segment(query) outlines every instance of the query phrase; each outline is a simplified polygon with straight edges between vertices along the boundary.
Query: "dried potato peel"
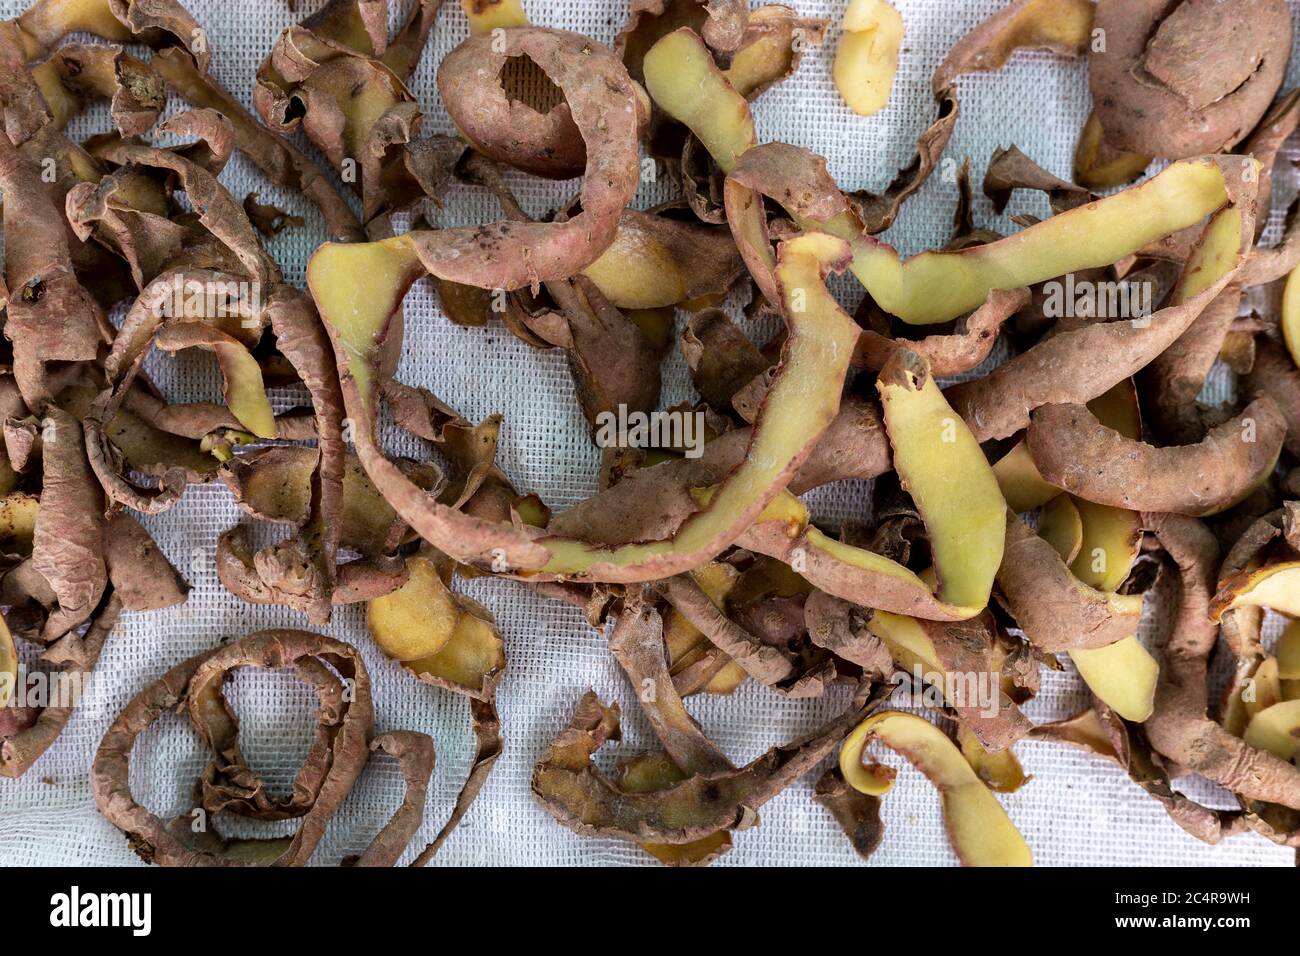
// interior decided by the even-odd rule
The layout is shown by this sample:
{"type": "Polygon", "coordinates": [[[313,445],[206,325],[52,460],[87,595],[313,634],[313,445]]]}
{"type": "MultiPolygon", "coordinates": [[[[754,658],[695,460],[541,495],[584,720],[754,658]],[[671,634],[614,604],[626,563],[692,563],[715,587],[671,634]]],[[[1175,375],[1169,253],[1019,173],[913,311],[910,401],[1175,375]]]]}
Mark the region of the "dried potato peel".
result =
{"type": "MultiPolygon", "coordinates": [[[[399,679],[467,697],[475,751],[447,822],[423,851],[407,853],[425,818],[436,755],[432,738],[406,729],[377,734],[368,673],[352,644],[286,627],[214,646],[146,683],[104,734],[89,773],[96,805],[143,859],[166,865],[305,865],[372,755],[397,761],[405,796],[368,846],[344,866],[426,865],[470,810],[503,750],[497,687],[530,654],[461,583],[490,576],[572,605],[603,633],[657,744],[599,770],[596,751],[621,737],[619,712],[589,691],[532,761],[531,794],[565,828],[634,844],[667,866],[705,865],[755,839],[760,807],[840,751],[811,791],[864,859],[880,846],[894,770],[862,760],[872,739],[903,755],[937,790],[950,844],[964,865],[1031,865],[1034,854],[992,793],[1035,792],[1013,748],[1025,737],[1076,744],[1115,762],[1189,833],[1211,843],[1245,831],[1300,846],[1300,631],[1265,646],[1265,613],[1300,619],[1300,216],[1272,248],[1259,248],[1286,142],[1300,123],[1300,93],[1279,91],[1292,38],[1283,0],[1240,0],[1246,12],[1226,25],[1212,0],[1012,0],[955,44],[930,78],[937,111],[883,193],[843,188],[823,158],[793,143],[760,143],[751,103],[795,72],[831,23],[745,0],[635,0],[614,45],[530,22],[522,0],[461,0],[470,33],[432,68],[452,135],[435,134],[411,85],[445,3],[331,0],[277,36],[253,78],[252,111],[215,80],[207,35],[177,0],[39,0],[0,27],[5,336],[0,387],[0,777],[27,773],[73,719],[74,708],[21,702],[25,667],[85,678],[120,618],[185,603],[190,587],[134,515],[169,512],[193,483],[220,482],[248,519],[204,545],[221,584],[242,602],[277,606],[324,627],[337,609],[364,603],[368,633],[399,679]],[[533,350],[560,350],[601,458],[600,492],[558,513],[507,474],[511,408],[470,422],[425,389],[400,383],[407,291],[427,275],[457,332],[492,345],[494,319],[533,350]],[[1086,60],[1095,105],[1074,149],[1076,183],[1058,177],[1012,145],[993,154],[982,187],[1000,214],[1018,189],[1042,194],[1051,213],[1006,236],[977,222],[969,164],[956,175],[959,207],[950,244],[906,258],[878,239],[941,164],[958,119],[958,76],[1008,68],[1022,48],[1086,60]],[[273,793],[247,761],[223,682],[239,667],[290,667],[319,697],[318,727],[289,793],[273,793]],[[239,840],[154,815],[131,793],[130,754],[142,732],[171,710],[183,713],[212,757],[192,792],[195,812],[299,823],[290,836],[239,840]],[[730,695],[750,679],[782,699],[822,697],[852,685],[852,703],[809,735],[737,764],[693,717],[693,694],[730,695]],[[613,412],[657,413],[672,350],[679,349],[699,396],[668,411],[702,423],[699,432],[607,446],[597,423],[613,412]],[[1144,284],[1161,295],[1143,314],[1054,314],[1047,288],[1065,282],[1144,284]],[[1087,711],[1036,729],[1022,708],[1064,651],[1093,695],[1087,711]],[[223,387],[205,402],[171,403],[144,368],[191,349],[208,354],[223,387]],[[875,480],[861,526],[821,527],[799,494],[844,479],[875,480]],[[271,254],[281,230],[313,222],[327,232],[296,289],[271,254]],[[450,190],[482,190],[502,208],[499,221],[436,229],[433,210],[450,190]],[[515,175],[582,181],[571,201],[535,216],[515,196],[515,175]],[[1160,643],[1137,636],[1155,566],[1179,600],[1160,643]],[[921,706],[952,721],[952,738],[924,716],[881,709],[896,670],[919,674],[921,706]],[[236,200],[221,179],[236,152],[290,198],[236,200]],[[1199,774],[1235,795],[1236,809],[1206,809],[1174,787],[1178,774],[1199,774]],[[1209,704],[1210,656],[1221,636],[1236,665],[1220,714],[1209,704]],[[1197,399],[1220,358],[1240,374],[1233,399],[1213,408],[1197,399]],[[635,210],[650,163],[676,188],[661,206],[635,210]],[[99,100],[113,127],[80,143],[70,137],[99,100]],[[428,447],[410,460],[384,451],[391,425],[428,447]],[[250,521],[280,525],[281,538],[262,544],[250,521]],[[280,411],[282,386],[297,388],[302,406],[280,411]],[[776,336],[754,340],[763,318],[780,318],[776,336]],[[189,105],[164,119],[169,93],[189,105]],[[973,677],[991,699],[964,696],[973,677]]],[[[881,0],[852,0],[836,33],[832,78],[862,118],[886,108],[903,52],[905,15],[881,0]]]]}

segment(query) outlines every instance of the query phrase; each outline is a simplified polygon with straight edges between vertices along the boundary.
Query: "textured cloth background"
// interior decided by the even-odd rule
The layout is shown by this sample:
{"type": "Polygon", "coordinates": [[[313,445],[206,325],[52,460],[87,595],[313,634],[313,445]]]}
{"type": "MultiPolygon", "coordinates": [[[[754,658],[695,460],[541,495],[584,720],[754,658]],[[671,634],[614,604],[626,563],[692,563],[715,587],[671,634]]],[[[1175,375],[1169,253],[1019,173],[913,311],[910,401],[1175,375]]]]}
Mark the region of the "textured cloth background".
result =
{"type": "MultiPolygon", "coordinates": [[[[303,618],[285,609],[245,606],[221,588],[211,564],[215,538],[242,518],[221,485],[191,488],[175,510],[145,523],[194,588],[186,607],[124,617],[104,651],[85,703],[56,744],[23,780],[0,780],[0,864],[129,864],[137,861],[122,835],[98,815],[88,789],[87,769],[106,726],[130,698],[167,668],[223,640],[270,626],[306,626],[303,618]]],[[[494,611],[508,645],[509,667],[498,692],[506,749],[478,803],[435,861],[441,865],[546,864],[646,864],[649,857],[630,843],[581,839],[552,820],[529,797],[530,769],[587,687],[623,706],[626,753],[654,742],[604,643],[577,611],[507,582],[477,581],[465,588],[494,611]]],[[[599,458],[588,440],[562,354],[532,351],[495,323],[485,329],[460,330],[443,319],[427,282],[409,295],[401,380],[428,387],[471,419],[505,413],[500,462],[520,489],[538,492],[557,511],[594,492],[599,458]]],[[[1192,839],[1115,767],[1061,746],[1028,741],[1016,748],[1033,779],[1018,793],[1000,798],[1043,865],[1288,865],[1294,854],[1251,834],[1212,848],[1192,839]]],[[[823,49],[811,49],[798,76],[764,95],[754,107],[760,139],[796,142],[825,156],[843,188],[881,190],[913,153],[915,138],[934,118],[929,76],[952,44],[1003,0],[897,0],[908,34],[889,107],[872,119],[859,118],[842,104],[829,77],[837,26],[823,49]]],[[[1022,52],[1000,73],[961,80],[961,118],[946,156],[972,158],[977,185],[995,146],[1016,144],[1051,171],[1068,178],[1075,138],[1089,109],[1085,65],[1022,52]]],[[[433,735],[439,755],[425,824],[407,858],[431,839],[447,815],[472,753],[465,700],[416,682],[377,652],[366,632],[362,607],[339,610],[328,632],[361,648],[375,685],[377,731],[407,727],[433,735]]],[[[305,752],[315,713],[310,692],[288,672],[243,671],[228,691],[242,719],[241,743],[251,762],[276,787],[286,790],[305,752]]],[[[718,865],[854,864],[858,860],[830,815],[810,800],[818,770],[762,808],[762,826],[737,836],[735,850],[718,865]]],[[[785,701],[750,681],[731,698],[695,697],[687,704],[706,730],[738,764],[815,726],[846,703],[843,691],[818,701],[785,701]]],[[[281,0],[185,0],[211,37],[215,77],[249,104],[253,72],[282,30],[322,2],[300,0],[296,14],[281,0]]],[[[143,736],[131,762],[134,793],[155,812],[172,815],[188,808],[188,787],[208,759],[185,721],[170,716],[143,736]]],[[[952,865],[935,793],[919,774],[907,767],[884,802],[885,840],[872,865],[952,865]]],[[[315,862],[331,864],[363,848],[402,799],[401,776],[392,760],[374,759],[329,829],[315,862]]],[[[320,219],[301,197],[275,189],[237,155],[221,178],[238,200],[251,190],[309,220],[269,243],[290,281],[301,284],[307,258],[325,235],[320,219]]],[[[884,237],[909,255],[948,237],[958,196],[952,178],[936,175],[884,237]]],[[[525,0],[532,20],[611,42],[626,19],[628,0],[525,0]]],[[[448,0],[413,83],[431,131],[452,132],[434,83],[436,65],[468,32],[458,1],[448,0]]],[[[150,373],[173,401],[218,397],[220,381],[205,355],[151,358],[150,373]]],[[[1065,716],[1085,703],[1078,677],[1044,673],[1044,690],[1028,711],[1038,722],[1065,716]]],[[[866,485],[848,483],[810,496],[819,517],[860,521],[866,506],[866,485]]],[[[457,189],[437,222],[454,225],[498,219],[496,205],[479,192],[457,189]]],[[[577,183],[551,184],[514,179],[528,211],[540,214],[576,193],[577,183]]],[[[665,369],[664,406],[693,396],[679,354],[665,369]]],[[[847,0],[786,0],[803,14],[839,18],[847,0]]],[[[980,194],[975,205],[978,223],[1010,230],[980,194]]],[[[1045,214],[1046,204],[1022,194],[1009,211],[1045,214]]],[[[78,136],[109,125],[102,109],[72,130],[78,136]]],[[[639,206],[663,199],[663,185],[644,187],[639,206]]],[[[26,4],[20,0],[0,0],[0,14],[11,17],[26,4]]],[[[1196,794],[1227,807],[1227,794],[1197,789],[1196,794]]],[[[421,455],[420,446],[393,441],[392,450],[421,455]]],[[[275,397],[286,408],[301,396],[285,392],[275,397]]],[[[1292,193],[1281,188],[1275,204],[1284,209],[1292,193]]]]}

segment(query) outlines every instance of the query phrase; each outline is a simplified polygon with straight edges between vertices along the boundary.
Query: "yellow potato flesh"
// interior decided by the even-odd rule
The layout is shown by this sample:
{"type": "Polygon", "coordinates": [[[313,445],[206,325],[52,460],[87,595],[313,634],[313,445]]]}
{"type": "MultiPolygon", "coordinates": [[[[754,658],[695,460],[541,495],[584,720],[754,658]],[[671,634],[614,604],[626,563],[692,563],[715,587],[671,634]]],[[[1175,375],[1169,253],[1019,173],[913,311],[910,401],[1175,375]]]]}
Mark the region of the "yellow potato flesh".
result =
{"type": "Polygon", "coordinates": [[[1282,760],[1292,761],[1300,754],[1300,700],[1290,700],[1277,703],[1255,714],[1251,719],[1244,736],[1246,743],[1255,748],[1267,751],[1282,760]]]}
{"type": "Polygon", "coordinates": [[[707,507],[687,520],[672,539],[607,549],[571,539],[548,539],[545,543],[552,555],[543,572],[573,575],[595,565],[626,566],[647,562],[659,556],[712,548],[723,534],[744,532],[737,517],[775,496],[792,459],[806,443],[811,428],[829,423],[838,407],[842,385],[859,328],[841,310],[824,285],[821,269],[843,257],[843,244],[826,235],[813,233],[788,241],[778,275],[787,294],[802,293],[802,309],[792,301],[785,303],[792,331],[781,373],[774,379],[745,459],[714,492],[707,507]]]}
{"type": "Polygon", "coordinates": [[[961,418],[952,409],[927,369],[920,381],[912,372],[904,373],[904,383],[878,381],[877,386],[883,403],[885,424],[894,453],[895,470],[923,516],[940,582],[939,598],[954,605],[982,608],[987,604],[993,581],[1002,560],[1005,541],[1007,506],[981,448],[961,418]]]}
{"type": "Polygon", "coordinates": [[[1081,522],[1082,538],[1078,555],[1071,563],[1071,571],[1081,580],[1099,590],[1112,591],[1118,588],[1128,576],[1140,547],[1140,518],[1133,512],[1074,498],[1073,502],[1081,522]]]}
{"type": "Polygon", "coordinates": [[[1300,622],[1291,622],[1285,629],[1279,639],[1276,650],[1276,656],[1280,678],[1284,680],[1300,680],[1300,622]]]}
{"type": "MultiPolygon", "coordinates": [[[[793,27],[788,33],[778,29],[764,30],[757,35],[753,42],[745,43],[733,56],[725,74],[732,87],[743,96],[748,97],[756,90],[781,79],[789,73],[795,56],[792,44],[795,40],[793,27]]],[[[753,10],[750,14],[749,27],[758,27],[768,21],[780,22],[792,17],[792,10],[778,5],[769,5],[753,10]]]]}
{"type": "Polygon", "coordinates": [[[643,231],[620,228],[612,245],[594,262],[582,271],[614,306],[627,309],[649,309],[671,306],[683,301],[689,292],[681,269],[669,249],[643,231]]]}
{"type": "Polygon", "coordinates": [[[1110,645],[1094,649],[1077,649],[1070,651],[1070,656],[1081,676],[1095,695],[1126,720],[1140,723],[1150,717],[1154,707],[1154,694],[1159,671],[1159,664],[1136,637],[1130,637],[1110,645]]]}
{"type": "Polygon", "coordinates": [[[409,240],[400,236],[373,243],[327,243],[314,254],[308,265],[308,279],[313,297],[335,333],[337,343],[346,353],[348,367],[344,371],[350,373],[368,410],[373,402],[374,379],[370,367],[371,358],[388,328],[389,320],[399,308],[408,288],[424,272],[419,258],[409,240]]]}
{"type": "Polygon", "coordinates": [[[446,587],[431,560],[417,555],[408,560],[409,579],[405,585],[392,593],[368,602],[367,619],[369,630],[376,643],[388,657],[401,661],[416,661],[428,658],[444,649],[451,640],[462,614],[453,594],[446,587]]]}
{"type": "Polygon", "coordinates": [[[837,88],[848,106],[861,116],[872,116],[886,105],[890,96],[898,66],[900,49],[904,34],[904,23],[898,11],[882,0],[851,0],[843,21],[844,34],[836,54],[833,69],[833,77],[837,88]]]}
{"type": "MultiPolygon", "coordinates": [[[[1115,263],[1152,242],[1196,224],[1228,200],[1224,177],[1216,166],[1197,160],[1177,162],[1150,180],[1119,193],[1037,223],[1009,237],[959,253],[926,251],[903,263],[891,247],[873,243],[858,245],[852,270],[883,310],[910,324],[924,325],[948,321],[980,307],[992,290],[1021,288],[1064,274],[1115,263]]],[[[1227,270],[1206,267],[1183,290],[1184,301],[1213,283],[1227,270]]],[[[1230,253],[1234,258],[1240,243],[1239,215],[1235,234],[1226,222],[1217,240],[1231,233],[1230,253]]],[[[1222,242],[1213,242],[1215,253],[1229,252],[1222,242]]]]}
{"type": "Polygon", "coordinates": [[[1083,525],[1079,512],[1072,499],[1068,494],[1060,494],[1043,507],[1038,530],[1039,535],[1049,542],[1067,564],[1073,561],[1079,553],[1083,539],[1083,525]]]}
{"type": "Polygon", "coordinates": [[[7,707],[17,687],[19,659],[14,639],[5,622],[0,617],[0,707],[7,707]]]}
{"type": "Polygon", "coordinates": [[[1245,606],[1254,606],[1268,608],[1293,617],[1300,617],[1300,561],[1283,563],[1254,572],[1223,610],[1245,606]]]}
{"type": "Polygon", "coordinates": [[[885,644],[897,665],[910,673],[919,668],[926,674],[941,674],[943,668],[932,642],[922,627],[914,618],[874,609],[867,623],[868,630],[885,644]]]}
{"type": "Polygon", "coordinates": [[[1103,129],[1095,112],[1090,115],[1081,132],[1075,155],[1075,183],[1094,191],[1102,191],[1126,184],[1138,178],[1152,161],[1152,157],[1126,152],[1113,151],[1111,156],[1104,162],[1098,161],[1102,151],[1103,129]]]}
{"type": "Polygon", "coordinates": [[[643,65],[647,91],[663,110],[693,131],[724,173],[730,172],[739,156],[757,143],[754,125],[747,101],[728,83],[699,37],[689,31],[678,31],[664,36],[645,55],[643,65]]]}
{"type": "Polygon", "coordinates": [[[1020,789],[1029,779],[1010,745],[1000,752],[991,752],[984,748],[974,733],[965,726],[957,726],[957,740],[960,750],[982,781],[994,792],[1013,793],[1020,789]]]}
{"type": "MultiPolygon", "coordinates": [[[[1148,719],[1154,708],[1154,698],[1160,665],[1135,636],[1102,648],[1073,650],[1069,655],[1091,692],[1123,718],[1137,723],[1148,719]]],[[[1140,548],[1141,522],[1138,513],[1071,497],[1083,531],[1078,555],[1070,563],[1072,573],[1085,584],[1100,591],[1114,592],[1127,577],[1140,548]]],[[[1122,382],[1087,405],[1103,424],[1130,438],[1140,438],[1141,424],[1136,392],[1131,381],[1122,382]]]]}
{"type": "Polygon", "coordinates": [[[486,677],[499,671],[505,666],[504,644],[492,623],[467,610],[462,610],[457,618],[446,643],[441,649],[429,656],[406,662],[406,666],[418,675],[431,677],[473,690],[481,689],[486,677]]]}
{"type": "Polygon", "coordinates": [[[865,793],[879,795],[881,782],[888,774],[868,771],[862,764],[862,752],[871,739],[877,739],[904,757],[930,780],[940,794],[946,825],[953,847],[964,864],[974,866],[1032,866],[1032,853],[1021,835],[998,802],[951,740],[934,725],[915,715],[894,711],[884,711],[869,717],[847,737],[840,750],[840,770],[848,783],[865,793]]]}
{"type": "Polygon", "coordinates": [[[469,20],[470,30],[473,34],[488,33],[498,28],[526,26],[530,23],[522,5],[522,0],[462,0],[462,6],[469,20]]]}
{"type": "Polygon", "coordinates": [[[1278,662],[1275,657],[1268,657],[1261,661],[1251,678],[1250,690],[1243,693],[1241,713],[1246,722],[1262,711],[1272,707],[1282,699],[1282,688],[1280,679],[1278,662]]]}
{"type": "Polygon", "coordinates": [[[1022,441],[993,465],[993,471],[1006,502],[1016,513],[1024,513],[1039,508],[1060,494],[1061,489],[1043,479],[1034,463],[1026,442],[1022,441]]]}
{"type": "Polygon", "coordinates": [[[1300,266],[1289,274],[1285,284],[1281,309],[1281,327],[1285,344],[1295,364],[1300,367],[1300,266]]]}
{"type": "Polygon", "coordinates": [[[260,366],[249,350],[237,341],[214,343],[213,349],[225,380],[225,398],[231,414],[250,432],[260,438],[269,439],[277,437],[278,431],[272,406],[266,392],[260,366]]]}

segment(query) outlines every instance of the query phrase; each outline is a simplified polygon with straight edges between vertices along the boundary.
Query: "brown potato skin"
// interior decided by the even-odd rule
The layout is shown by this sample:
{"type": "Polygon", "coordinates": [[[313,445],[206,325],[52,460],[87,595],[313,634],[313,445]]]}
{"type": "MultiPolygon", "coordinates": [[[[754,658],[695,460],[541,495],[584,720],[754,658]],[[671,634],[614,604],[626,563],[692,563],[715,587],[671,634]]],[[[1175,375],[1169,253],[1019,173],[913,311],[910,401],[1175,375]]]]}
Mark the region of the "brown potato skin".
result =
{"type": "Polygon", "coordinates": [[[1107,143],[1116,149],[1174,159],[1228,149],[1248,135],[1265,113],[1282,82],[1292,41],[1290,13],[1284,0],[1239,0],[1227,18],[1219,5],[1203,0],[1101,0],[1096,8],[1095,28],[1105,40],[1105,50],[1090,53],[1090,88],[1107,143]],[[1233,74],[1248,60],[1259,65],[1239,84],[1233,74]],[[1180,88],[1176,91],[1150,72],[1151,68],[1180,88]]]}
{"type": "Polygon", "coordinates": [[[510,99],[501,82],[501,73],[507,66],[509,58],[493,51],[491,34],[472,36],[448,54],[439,67],[437,81],[445,108],[460,132],[476,149],[493,160],[545,178],[562,180],[581,176],[586,164],[586,145],[567,104],[562,102],[544,114],[525,103],[510,99]]]}
{"type": "Polygon", "coordinates": [[[1084,405],[1050,404],[1035,410],[1027,436],[1029,450],[1044,479],[1090,501],[1128,509],[1195,515],[1213,513],[1235,502],[1267,475],[1275,463],[1287,431],[1287,422],[1276,402],[1264,396],[1251,403],[1239,416],[1216,427],[1198,444],[1160,448],[1127,438],[1102,424],[1084,405]],[[1246,427],[1253,428],[1253,441],[1243,440],[1246,427]]]}

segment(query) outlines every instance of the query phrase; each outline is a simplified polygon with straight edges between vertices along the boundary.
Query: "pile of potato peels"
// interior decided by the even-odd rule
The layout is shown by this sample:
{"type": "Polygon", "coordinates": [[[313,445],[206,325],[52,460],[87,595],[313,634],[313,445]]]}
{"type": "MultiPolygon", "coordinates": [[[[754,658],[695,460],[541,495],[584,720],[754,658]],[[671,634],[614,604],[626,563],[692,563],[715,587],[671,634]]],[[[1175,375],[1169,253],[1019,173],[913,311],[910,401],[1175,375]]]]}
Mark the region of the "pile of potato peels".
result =
{"type": "MultiPolygon", "coordinates": [[[[1027,865],[1033,853],[995,797],[1027,782],[1013,749],[1026,736],[1076,745],[1117,763],[1189,833],[1210,843],[1247,831],[1300,848],[1300,230],[1289,220],[1280,244],[1259,248],[1281,150],[1300,122],[1300,91],[1280,92],[1293,37],[1285,0],[1237,0],[1232,19],[1205,0],[1015,0],[959,41],[933,75],[934,119],[883,194],[842,191],[820,157],[795,144],[758,142],[749,103],[791,75],[833,24],[744,0],[636,0],[613,49],[576,33],[531,26],[519,0],[462,0],[473,32],[436,67],[439,92],[460,137],[426,136],[411,81],[443,1],[417,0],[391,33],[387,0],[331,0],[281,35],[253,78],[253,114],[211,76],[208,36],[176,0],[40,0],[0,28],[4,255],[0,470],[0,775],[28,773],[70,720],[72,707],[23,705],[22,674],[89,675],[119,616],[184,603],[188,588],[137,518],[173,508],[192,483],[222,482],[246,514],[284,530],[262,548],[242,523],[213,543],[220,582],[241,601],[290,607],[307,627],[328,623],[334,607],[365,602],[371,638],[413,678],[470,698],[476,753],[449,820],[413,865],[429,862],[487,782],[503,744],[494,700],[507,653],[490,611],[456,590],[460,579],[496,575],[583,609],[633,686],[660,747],[598,770],[595,752],[620,736],[619,711],[588,692],[533,768],[532,794],[558,823],[581,834],[630,841],[670,866],[714,861],[772,797],[838,753],[813,792],[864,858],[883,840],[880,807],[897,771],[866,754],[874,741],[914,764],[939,792],[952,848],[966,865],[1027,865]],[[398,382],[405,293],[425,276],[458,326],[503,325],[532,348],[563,350],[602,462],[599,494],[556,514],[496,465],[502,417],[470,423],[425,389],[398,382]],[[957,77],[1000,68],[1026,47],[1087,60],[1095,109],[1079,136],[1073,183],[1055,177],[1014,146],[994,154],[982,187],[1000,212],[1017,189],[1044,193],[1052,214],[1007,237],[973,224],[968,164],[951,242],[906,260],[877,239],[939,165],[959,117],[957,77]],[[683,703],[694,694],[729,694],[749,678],[790,699],[853,686],[851,706],[821,728],[738,767],[704,734],[683,703]],[[321,212],[331,235],[310,260],[306,290],[287,283],[263,242],[302,219],[224,188],[219,175],[234,152],[321,212]],[[661,361],[680,346],[700,401],[669,411],[704,422],[701,441],[606,442],[601,423],[659,411],[661,361]],[[224,380],[224,403],[171,403],[143,371],[151,350],[211,352],[224,380]],[[819,528],[797,495],[845,479],[874,479],[869,526],[819,528]],[[1067,720],[1035,727],[1020,708],[1067,656],[1090,689],[1092,706],[1067,720]],[[485,189],[501,206],[500,222],[432,229],[422,215],[454,183],[485,189]],[[581,193],[539,221],[526,214],[507,185],[506,168],[557,181],[581,176],[581,193]],[[678,198],[645,212],[629,208],[648,163],[671,174],[678,198]],[[1146,593],[1174,596],[1154,653],[1137,638],[1146,593]],[[1234,810],[1205,808],[1174,787],[1193,774],[1233,792],[1234,810]],[[1238,375],[1235,403],[1205,405],[1202,386],[1220,358],[1238,375]],[[77,143],[67,125],[96,100],[109,101],[113,126],[77,143]],[[428,461],[391,457],[380,443],[389,426],[428,442],[428,461]],[[901,673],[922,675],[918,709],[888,709],[901,673]],[[266,390],[300,383],[311,405],[276,414],[266,390]],[[838,272],[861,285],[852,316],[825,285],[838,272]],[[1210,702],[1215,650],[1234,662],[1223,699],[1210,702]],[[774,315],[785,327],[772,341],[754,342],[746,328],[774,315]],[[1270,611],[1286,619],[1280,639],[1263,640],[1270,611]],[[748,302],[739,322],[721,306],[748,302]]],[[[375,733],[369,678],[356,648],[308,630],[283,629],[221,642],[142,687],[105,733],[89,772],[96,803],[144,860],[166,865],[304,865],[373,753],[397,760],[406,800],[353,865],[395,865],[421,826],[436,753],[424,733],[375,733]],[[274,794],[245,760],[224,682],[245,667],[291,668],[319,694],[318,728],[289,794],[274,794]],[[133,798],[127,769],[136,738],[166,712],[183,712],[213,756],[193,788],[194,812],[164,821],[133,798]],[[231,840],[193,821],[225,813],[257,821],[300,821],[292,837],[231,840]]],[[[869,116],[888,101],[907,19],[882,0],[851,0],[832,71],[848,108],[869,116]]]]}

